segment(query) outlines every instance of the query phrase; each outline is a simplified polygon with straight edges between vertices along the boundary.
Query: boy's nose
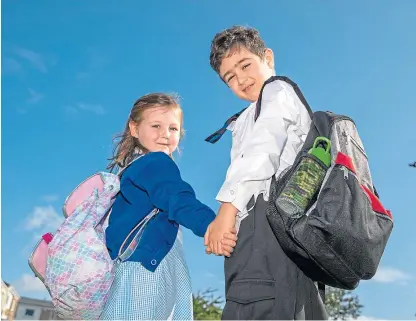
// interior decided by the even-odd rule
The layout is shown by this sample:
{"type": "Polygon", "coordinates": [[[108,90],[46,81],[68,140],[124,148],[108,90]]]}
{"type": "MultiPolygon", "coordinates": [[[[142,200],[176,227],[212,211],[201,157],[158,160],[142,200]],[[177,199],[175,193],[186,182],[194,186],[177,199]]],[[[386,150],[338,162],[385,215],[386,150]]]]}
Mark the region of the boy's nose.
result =
{"type": "Polygon", "coordinates": [[[243,75],[239,75],[236,77],[239,85],[240,86],[244,85],[245,81],[246,82],[247,79],[248,78],[243,75]]]}

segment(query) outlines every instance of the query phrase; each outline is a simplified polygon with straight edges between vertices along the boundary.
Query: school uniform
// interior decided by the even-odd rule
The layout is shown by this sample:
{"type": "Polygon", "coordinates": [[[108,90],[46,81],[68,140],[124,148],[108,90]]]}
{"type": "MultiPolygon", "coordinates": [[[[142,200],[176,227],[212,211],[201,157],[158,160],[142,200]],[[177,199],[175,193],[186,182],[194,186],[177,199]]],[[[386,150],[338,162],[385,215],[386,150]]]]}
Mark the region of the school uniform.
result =
{"type": "Polygon", "coordinates": [[[191,186],[182,180],[178,167],[169,156],[161,152],[145,154],[130,165],[121,175],[120,191],[113,205],[106,233],[106,244],[112,260],[118,257],[124,241],[132,230],[149,213],[156,207],[160,212],[146,225],[136,248],[120,262],[116,263],[115,278],[105,307],[100,319],[115,320],[125,319],[144,320],[193,320],[191,279],[184,257],[180,225],[190,229],[198,236],[203,237],[209,224],[215,219],[215,213],[197,199],[191,186]]]}
{"type": "Polygon", "coordinates": [[[288,166],[292,165],[306,138],[311,122],[309,112],[297,95],[292,86],[280,80],[276,80],[265,84],[261,98],[261,113],[256,115],[256,102],[230,118],[221,129],[206,139],[213,144],[219,140],[223,133],[228,129],[232,134],[231,163],[227,171],[226,178],[216,198],[219,202],[231,202],[238,210],[236,226],[238,230],[238,239],[237,244],[230,258],[224,259],[226,302],[222,316],[224,320],[239,319],[283,319],[287,320],[314,319],[327,319],[327,314],[316,284],[310,279],[287,257],[273,234],[266,217],[266,209],[272,177],[278,177],[288,166]]]}

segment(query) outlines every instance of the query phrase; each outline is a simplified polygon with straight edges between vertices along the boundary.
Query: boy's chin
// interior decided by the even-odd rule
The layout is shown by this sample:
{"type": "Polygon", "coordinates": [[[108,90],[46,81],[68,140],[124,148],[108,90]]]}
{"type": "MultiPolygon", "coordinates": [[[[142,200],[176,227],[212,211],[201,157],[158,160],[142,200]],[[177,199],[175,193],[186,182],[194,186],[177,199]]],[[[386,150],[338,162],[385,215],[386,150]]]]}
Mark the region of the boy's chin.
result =
{"type": "Polygon", "coordinates": [[[238,94],[236,93],[239,98],[248,102],[252,103],[257,101],[259,97],[261,89],[261,86],[259,89],[258,86],[254,86],[247,92],[240,91],[238,94]]]}
{"type": "Polygon", "coordinates": [[[245,95],[240,96],[240,98],[250,103],[253,103],[257,101],[260,93],[256,94],[258,95],[255,94],[245,95]]]}

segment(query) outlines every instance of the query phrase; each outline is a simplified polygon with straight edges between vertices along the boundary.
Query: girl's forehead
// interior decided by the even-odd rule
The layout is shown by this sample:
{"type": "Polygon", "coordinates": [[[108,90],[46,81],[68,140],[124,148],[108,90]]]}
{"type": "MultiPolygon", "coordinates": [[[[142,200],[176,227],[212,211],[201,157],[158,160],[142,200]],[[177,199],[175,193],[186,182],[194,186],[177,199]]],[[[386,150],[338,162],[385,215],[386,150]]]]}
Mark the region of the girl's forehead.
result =
{"type": "Polygon", "coordinates": [[[160,119],[166,119],[175,120],[179,122],[180,122],[182,115],[180,108],[176,108],[172,106],[154,106],[156,107],[149,108],[143,111],[143,118],[150,120],[155,119],[153,120],[160,119]]]}

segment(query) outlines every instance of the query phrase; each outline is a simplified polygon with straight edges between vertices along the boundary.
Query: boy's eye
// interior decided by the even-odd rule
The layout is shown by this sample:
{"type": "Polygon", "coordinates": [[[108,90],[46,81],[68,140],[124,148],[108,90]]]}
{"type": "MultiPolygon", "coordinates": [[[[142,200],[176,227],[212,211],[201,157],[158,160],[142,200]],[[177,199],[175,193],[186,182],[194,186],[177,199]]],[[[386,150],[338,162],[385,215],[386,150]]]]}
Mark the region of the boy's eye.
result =
{"type": "Polygon", "coordinates": [[[154,128],[160,128],[160,125],[156,124],[151,126],[154,128]]]}
{"type": "Polygon", "coordinates": [[[247,64],[246,64],[241,68],[244,70],[250,66],[252,64],[249,63],[247,64]]]}
{"type": "Polygon", "coordinates": [[[178,128],[174,127],[171,127],[170,130],[177,131],[178,131],[178,128]]]}
{"type": "Polygon", "coordinates": [[[227,83],[228,83],[234,78],[234,74],[233,76],[231,76],[227,79],[227,83]]]}

